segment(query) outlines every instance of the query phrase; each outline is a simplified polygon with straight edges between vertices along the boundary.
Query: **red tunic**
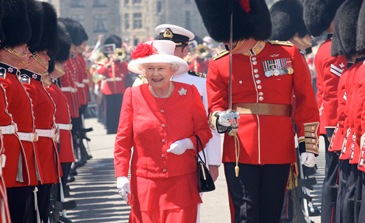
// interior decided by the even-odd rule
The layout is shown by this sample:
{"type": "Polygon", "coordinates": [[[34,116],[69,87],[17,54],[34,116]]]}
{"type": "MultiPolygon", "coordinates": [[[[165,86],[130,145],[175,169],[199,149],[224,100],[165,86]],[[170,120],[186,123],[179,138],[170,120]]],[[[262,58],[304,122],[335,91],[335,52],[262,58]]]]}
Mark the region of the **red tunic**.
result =
{"type": "Polygon", "coordinates": [[[354,106],[356,102],[355,79],[358,68],[362,65],[362,61],[356,63],[351,66],[351,70],[347,75],[347,77],[345,86],[347,101],[346,99],[346,104],[344,110],[344,114],[345,112],[346,116],[344,124],[344,130],[345,136],[344,141],[341,152],[340,159],[342,160],[346,160],[350,159],[352,152],[354,149],[355,144],[354,143],[356,138],[355,134],[354,123],[354,106]]]}
{"type": "Polygon", "coordinates": [[[337,151],[341,151],[345,134],[346,134],[344,127],[347,114],[345,113],[345,109],[347,98],[346,87],[345,89],[346,84],[347,76],[351,71],[351,67],[347,67],[342,74],[338,84],[338,88],[337,92],[338,96],[337,119],[337,125],[335,130],[328,150],[332,152],[337,151]]]}
{"type": "Polygon", "coordinates": [[[72,77],[77,87],[78,91],[77,91],[79,99],[80,105],[86,105],[87,103],[87,95],[84,91],[85,85],[83,82],[84,72],[82,69],[82,67],[79,61],[76,56],[71,55],[70,59],[71,64],[74,68],[74,71],[77,71],[71,74],[73,74],[72,77]]]}
{"type": "Polygon", "coordinates": [[[195,58],[197,59],[192,60],[190,64],[189,65],[189,70],[191,70],[197,72],[203,73],[207,73],[207,72],[209,65],[209,60],[203,61],[203,60],[199,58],[195,58]]]}
{"type": "MultiPolygon", "coordinates": [[[[52,99],[49,94],[45,89],[41,81],[41,76],[28,70],[21,70],[22,75],[21,76],[23,84],[27,90],[32,100],[34,110],[35,122],[36,129],[50,130],[55,129],[54,122],[55,105],[52,99]]],[[[53,138],[45,137],[39,137],[39,138],[36,144],[39,151],[40,164],[43,176],[42,181],[43,184],[50,184],[59,182],[60,172],[60,167],[58,151],[53,138]]]]}
{"type": "MultiPolygon", "coordinates": [[[[62,124],[71,125],[71,120],[68,106],[66,97],[59,87],[53,82],[49,87],[46,88],[53,100],[56,106],[55,121],[57,125],[62,124]]],[[[75,160],[73,151],[73,147],[71,130],[60,129],[59,141],[60,149],[59,156],[61,164],[62,163],[74,162],[75,160]]]]}
{"type": "MultiPolygon", "coordinates": [[[[13,121],[17,124],[18,132],[29,133],[34,133],[34,122],[33,111],[29,96],[23,86],[20,82],[16,74],[18,70],[15,68],[3,63],[0,63],[0,69],[4,68],[8,71],[5,76],[5,78],[0,78],[0,83],[2,83],[5,90],[8,104],[8,112],[12,115],[13,121]]],[[[18,182],[15,181],[16,167],[18,163],[19,153],[19,144],[18,139],[13,139],[13,144],[8,144],[7,148],[12,148],[10,151],[6,148],[6,152],[11,152],[7,158],[7,162],[8,164],[4,171],[10,171],[6,168],[11,168],[12,181],[11,184],[5,176],[5,178],[7,187],[18,187],[30,185],[37,185],[39,180],[41,180],[41,172],[38,178],[37,180],[37,171],[42,172],[39,169],[38,158],[38,154],[33,142],[21,141],[26,156],[22,158],[24,163],[25,160],[27,164],[23,163],[23,168],[24,167],[28,166],[28,170],[24,170],[23,173],[24,183],[18,182]],[[29,172],[29,179],[24,173],[29,172]],[[13,168],[9,166],[13,164],[13,168]]],[[[5,123],[0,125],[6,125],[5,123]]]]}
{"type": "Polygon", "coordinates": [[[65,73],[60,79],[61,85],[61,89],[64,93],[66,96],[68,103],[70,107],[70,113],[72,118],[76,118],[79,117],[79,100],[77,92],[77,88],[72,77],[72,72],[74,72],[74,71],[72,64],[71,66],[70,59],[65,63],[64,68],[65,73]]]}
{"type": "MultiPolygon", "coordinates": [[[[298,139],[303,138],[308,126],[312,131],[309,145],[314,147],[307,147],[307,151],[318,154],[316,146],[317,130],[319,119],[318,110],[306,63],[296,46],[287,44],[286,46],[273,42],[259,42],[248,53],[232,55],[232,103],[262,103],[291,105],[293,90],[296,98],[296,110],[293,118],[298,127],[298,139]],[[271,65],[281,66],[286,61],[287,67],[292,67],[295,73],[275,76],[264,71],[271,65]]],[[[240,151],[239,162],[249,164],[283,164],[296,162],[296,156],[294,142],[294,131],[292,120],[289,116],[256,115],[240,114],[240,120],[237,134],[240,140],[240,151]]],[[[225,51],[210,61],[207,79],[207,86],[209,113],[212,114],[217,111],[223,111],[228,109],[229,63],[229,53],[225,51]]],[[[236,162],[234,137],[230,137],[227,133],[224,140],[223,162],[236,162]]]]}
{"type": "Polygon", "coordinates": [[[155,98],[150,91],[147,84],[132,88],[128,88],[125,93],[120,118],[119,126],[115,142],[114,161],[116,176],[128,176],[131,148],[134,147],[131,164],[131,204],[133,210],[152,211],[194,206],[201,202],[197,188],[197,182],[196,173],[197,169],[195,159],[196,149],[189,149],[180,155],[166,152],[172,143],[180,139],[190,138],[196,148],[196,139],[194,135],[198,135],[204,147],[212,136],[211,131],[207,122],[206,113],[196,86],[175,82],[175,90],[169,98],[155,98]]]}
{"type": "Polygon", "coordinates": [[[337,112],[338,102],[337,93],[338,83],[342,73],[345,68],[346,68],[347,62],[346,58],[343,56],[331,57],[331,46],[332,40],[328,38],[319,48],[315,57],[315,66],[317,73],[317,98],[318,104],[320,111],[320,127],[319,134],[326,134],[326,128],[330,128],[334,129],[336,125],[337,117],[337,112]]]}
{"type": "Polygon", "coordinates": [[[79,79],[80,83],[83,83],[83,91],[86,98],[86,103],[87,105],[89,90],[89,83],[90,81],[89,76],[91,75],[87,75],[90,73],[87,70],[85,61],[82,55],[80,53],[77,57],[77,61],[78,61],[81,67],[82,74],[83,74],[81,78],[79,79]]]}
{"type": "Polygon", "coordinates": [[[101,88],[101,92],[106,95],[115,94],[124,94],[125,88],[125,80],[128,73],[127,64],[123,62],[114,62],[113,65],[108,66],[104,65],[100,65],[97,69],[97,73],[102,75],[106,77],[103,81],[102,79],[101,88]]]}

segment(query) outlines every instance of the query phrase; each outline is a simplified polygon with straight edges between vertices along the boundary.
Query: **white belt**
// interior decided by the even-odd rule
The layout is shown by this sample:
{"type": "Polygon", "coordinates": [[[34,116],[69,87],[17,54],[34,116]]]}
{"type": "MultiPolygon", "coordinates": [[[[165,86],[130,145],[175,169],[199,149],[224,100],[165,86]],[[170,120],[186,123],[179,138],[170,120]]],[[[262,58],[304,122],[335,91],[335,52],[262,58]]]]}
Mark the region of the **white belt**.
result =
{"type": "Polygon", "coordinates": [[[36,133],[27,133],[19,132],[17,133],[18,135],[20,140],[23,141],[34,142],[38,141],[38,134],[36,133]]]}
{"type": "Polygon", "coordinates": [[[121,77],[118,77],[114,78],[107,78],[104,80],[108,82],[115,81],[122,81],[122,78],[121,77]]]}
{"type": "Polygon", "coordinates": [[[55,135],[55,130],[53,129],[36,129],[36,133],[37,133],[39,137],[46,137],[51,138],[53,139],[55,135]]]}
{"type": "Polygon", "coordinates": [[[3,134],[13,134],[17,131],[17,127],[15,123],[14,124],[6,126],[0,126],[1,132],[3,134]]]}
{"type": "Polygon", "coordinates": [[[71,130],[72,128],[72,124],[56,124],[57,128],[61,130],[71,130]]]}
{"type": "Polygon", "coordinates": [[[83,83],[89,83],[90,80],[88,79],[83,79],[83,83]]]}
{"type": "Polygon", "coordinates": [[[83,83],[79,83],[78,82],[77,87],[85,87],[85,84],[83,83]]]}
{"type": "Polygon", "coordinates": [[[66,92],[77,92],[77,89],[76,88],[68,87],[61,87],[61,91],[66,92]]]}

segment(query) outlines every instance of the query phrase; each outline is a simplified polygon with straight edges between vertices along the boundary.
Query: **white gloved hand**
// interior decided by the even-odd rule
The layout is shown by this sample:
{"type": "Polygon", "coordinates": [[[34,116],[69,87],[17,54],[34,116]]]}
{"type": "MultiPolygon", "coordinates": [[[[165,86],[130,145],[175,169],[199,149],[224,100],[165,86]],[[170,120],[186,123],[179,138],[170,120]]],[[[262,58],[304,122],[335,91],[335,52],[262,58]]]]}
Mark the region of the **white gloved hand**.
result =
{"type": "Polygon", "coordinates": [[[119,194],[121,195],[124,200],[128,203],[128,198],[127,193],[130,193],[130,183],[127,177],[123,176],[121,177],[117,177],[117,186],[119,194]]]}
{"type": "Polygon", "coordinates": [[[180,155],[184,153],[187,149],[194,149],[194,147],[192,141],[188,138],[187,138],[180,140],[176,141],[170,145],[170,147],[167,151],[167,152],[177,154],[175,155],[180,155]]]}
{"type": "Polygon", "coordinates": [[[233,127],[237,126],[238,128],[239,119],[240,119],[239,115],[236,111],[230,110],[226,110],[228,111],[222,111],[217,113],[218,117],[219,115],[218,123],[223,126],[228,127],[233,127]]]}
{"type": "Polygon", "coordinates": [[[303,152],[301,155],[300,160],[301,160],[301,164],[306,166],[309,167],[313,167],[315,164],[315,155],[312,153],[307,152],[303,152]]]}

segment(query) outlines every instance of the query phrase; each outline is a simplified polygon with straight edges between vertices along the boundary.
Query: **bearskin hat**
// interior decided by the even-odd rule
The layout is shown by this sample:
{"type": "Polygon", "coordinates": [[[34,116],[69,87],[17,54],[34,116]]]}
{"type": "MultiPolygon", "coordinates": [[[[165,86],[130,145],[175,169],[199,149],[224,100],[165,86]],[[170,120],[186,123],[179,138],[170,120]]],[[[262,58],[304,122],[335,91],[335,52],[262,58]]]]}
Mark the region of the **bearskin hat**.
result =
{"type": "MultiPolygon", "coordinates": [[[[117,48],[121,48],[122,46],[122,39],[118,36],[116,35],[112,35],[110,36],[104,41],[104,45],[113,44],[115,44],[116,49],[117,48]]],[[[108,52],[102,52],[105,54],[108,52]]]]}
{"type": "Polygon", "coordinates": [[[54,55],[57,53],[58,49],[58,42],[57,21],[57,16],[56,12],[54,8],[50,3],[46,2],[42,2],[43,12],[44,12],[43,17],[43,30],[40,44],[36,47],[30,47],[29,51],[33,53],[39,51],[47,50],[50,55],[54,55]]]}
{"type": "Polygon", "coordinates": [[[298,32],[299,37],[303,37],[310,33],[309,32],[306,27],[304,23],[303,16],[303,7],[302,3],[298,0],[281,0],[272,5],[270,12],[273,30],[272,28],[272,34],[270,39],[275,40],[286,41],[293,37],[298,32]]]}
{"type": "Polygon", "coordinates": [[[365,52],[365,2],[364,0],[359,13],[357,28],[357,37],[356,46],[356,50],[362,54],[365,52]]]}
{"type": "MultiPolygon", "coordinates": [[[[3,4],[3,0],[0,0],[0,41],[4,41],[5,37],[5,36],[2,29],[2,20],[4,15],[3,4]]],[[[1,42],[0,44],[1,46],[1,42]]]]}
{"type": "Polygon", "coordinates": [[[338,8],[345,0],[304,0],[304,9],[303,14],[304,22],[306,25],[309,32],[314,36],[318,36],[320,35],[329,28],[338,8]]]}
{"type": "Polygon", "coordinates": [[[334,18],[334,34],[332,39],[331,52],[331,56],[343,55],[348,59],[356,53],[356,38],[358,19],[360,10],[363,0],[346,0],[338,9],[334,18]]]}
{"type": "Polygon", "coordinates": [[[3,31],[6,37],[6,39],[1,44],[2,47],[7,45],[8,46],[13,47],[24,44],[28,43],[31,37],[32,32],[31,27],[28,16],[25,0],[7,0],[3,2],[3,9],[4,15],[3,19],[2,24],[3,31]]]}
{"type": "Polygon", "coordinates": [[[40,43],[43,31],[43,13],[44,15],[42,4],[40,1],[32,0],[26,0],[27,8],[28,13],[32,31],[32,35],[29,42],[28,41],[28,46],[32,48],[37,47],[40,43]]]}
{"type": "Polygon", "coordinates": [[[70,54],[71,42],[72,44],[71,39],[63,23],[59,22],[58,23],[57,27],[58,31],[58,52],[55,56],[54,59],[57,63],[58,62],[62,63],[69,59],[70,54]]]}
{"type": "Polygon", "coordinates": [[[264,0],[195,0],[197,6],[202,18],[204,24],[210,36],[217,42],[229,42],[230,38],[230,29],[231,13],[233,13],[233,41],[237,41],[239,40],[253,38],[257,40],[267,40],[271,35],[271,30],[272,28],[269,10],[264,0]]]}
{"type": "Polygon", "coordinates": [[[66,29],[70,36],[73,45],[78,46],[82,44],[82,38],[80,38],[80,31],[78,23],[74,20],[69,18],[59,18],[59,21],[63,23],[66,29]]]}

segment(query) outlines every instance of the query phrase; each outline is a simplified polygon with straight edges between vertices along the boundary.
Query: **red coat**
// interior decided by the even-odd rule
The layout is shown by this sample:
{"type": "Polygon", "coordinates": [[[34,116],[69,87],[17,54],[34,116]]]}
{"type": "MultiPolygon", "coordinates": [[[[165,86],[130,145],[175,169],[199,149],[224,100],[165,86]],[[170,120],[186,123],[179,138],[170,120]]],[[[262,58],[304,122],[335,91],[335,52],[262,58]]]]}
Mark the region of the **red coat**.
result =
{"type": "Polygon", "coordinates": [[[84,76],[84,71],[79,61],[76,56],[71,55],[70,59],[69,59],[76,72],[74,72],[72,76],[75,83],[77,87],[78,91],[77,91],[79,99],[80,105],[86,105],[87,103],[87,95],[84,91],[85,85],[83,82],[84,76]]]}
{"type": "MultiPolygon", "coordinates": [[[[291,105],[293,89],[296,99],[296,108],[294,119],[298,127],[298,137],[303,140],[305,131],[303,127],[307,126],[306,130],[311,129],[307,134],[309,134],[307,151],[319,154],[316,146],[319,117],[317,105],[308,72],[307,65],[296,46],[291,44],[285,44],[286,46],[276,42],[260,42],[250,52],[232,55],[232,103],[262,103],[291,105]],[[275,63],[278,67],[285,62],[295,73],[266,77],[264,72],[270,65],[275,63]]],[[[238,136],[240,140],[240,151],[239,162],[249,164],[283,164],[296,162],[296,158],[294,142],[294,129],[290,116],[252,115],[240,114],[240,118],[238,130],[238,136]]],[[[222,111],[228,109],[229,63],[229,54],[226,50],[210,61],[207,79],[207,86],[209,113],[212,114],[217,111],[222,111]]],[[[225,134],[223,157],[223,162],[235,162],[235,139],[225,134]]]]}
{"type": "Polygon", "coordinates": [[[353,149],[354,151],[355,142],[354,144],[355,140],[354,117],[354,111],[356,100],[355,79],[358,68],[362,65],[362,61],[356,63],[351,66],[351,70],[347,75],[347,77],[345,86],[347,101],[346,99],[346,104],[344,110],[344,114],[345,112],[346,116],[344,124],[344,132],[345,136],[343,146],[341,152],[340,158],[341,160],[345,160],[350,159],[353,149]],[[347,131],[350,130],[350,132],[347,131]]]}
{"type": "Polygon", "coordinates": [[[127,65],[127,64],[123,62],[115,62],[114,65],[114,72],[113,71],[113,66],[101,65],[97,68],[97,73],[102,75],[106,77],[103,81],[102,79],[101,88],[101,92],[106,95],[115,94],[124,94],[125,88],[125,80],[129,71],[128,72],[127,65]],[[113,72],[114,76],[113,78],[113,72]]]}
{"type": "Polygon", "coordinates": [[[345,134],[347,130],[345,128],[344,130],[345,120],[347,115],[345,112],[345,108],[347,99],[346,86],[346,82],[348,74],[351,72],[351,67],[347,67],[344,71],[341,76],[338,84],[338,88],[337,92],[338,96],[337,118],[337,125],[335,130],[328,150],[331,152],[337,151],[341,151],[345,134]]]}
{"type": "MultiPolygon", "coordinates": [[[[30,96],[31,97],[34,110],[35,122],[36,129],[46,129],[48,130],[55,129],[54,122],[55,105],[52,99],[49,94],[43,86],[41,79],[42,76],[27,70],[21,70],[22,75],[21,76],[23,84],[30,96]]],[[[42,179],[42,184],[47,184],[58,183],[61,175],[58,151],[53,139],[48,137],[40,137],[36,143],[39,152],[40,164],[43,176],[42,179]]]]}
{"type": "Polygon", "coordinates": [[[72,72],[74,72],[73,66],[71,65],[70,60],[70,59],[65,63],[64,68],[65,73],[60,79],[61,85],[61,89],[64,93],[66,96],[68,103],[70,107],[70,113],[72,118],[76,118],[79,117],[79,98],[77,92],[77,87],[74,82],[72,78],[72,72]]]}
{"type": "MultiPolygon", "coordinates": [[[[2,170],[3,176],[7,187],[14,187],[16,183],[17,174],[20,172],[22,174],[24,181],[21,185],[26,186],[30,183],[26,180],[30,178],[29,177],[28,168],[26,160],[25,153],[20,141],[15,133],[11,134],[2,134],[3,139],[2,140],[2,144],[5,149],[3,150],[1,155],[4,154],[6,158],[5,166],[2,170]],[[18,169],[18,165],[20,156],[25,162],[21,163],[26,167],[22,169],[18,169]]],[[[8,111],[7,106],[7,102],[5,89],[4,89],[2,84],[0,82],[0,118],[1,122],[0,126],[5,127],[11,125],[15,125],[12,119],[11,115],[8,111]]]]}
{"type": "MultiPolygon", "coordinates": [[[[19,80],[16,74],[18,70],[15,68],[3,63],[0,63],[0,68],[6,68],[7,72],[5,78],[0,78],[0,83],[2,83],[5,90],[8,104],[8,112],[12,115],[13,121],[17,124],[18,132],[29,133],[34,133],[34,121],[33,110],[30,98],[25,89],[19,80]]],[[[29,176],[29,185],[37,185],[40,180],[42,175],[39,164],[38,152],[35,147],[33,142],[21,141],[25,152],[26,158],[22,160],[27,162],[29,176]],[[40,174],[40,179],[37,179],[36,171],[38,170],[40,174]]],[[[13,183],[7,183],[7,187],[15,186],[15,187],[28,185],[23,183],[13,181],[13,183]]],[[[9,145],[15,153],[11,155],[18,156],[16,150],[18,143],[17,139],[14,145],[9,145]]],[[[13,165],[17,164],[17,159],[16,162],[9,161],[13,159],[9,156],[7,159],[8,167],[12,163],[13,165]]],[[[16,174],[16,169],[12,169],[12,174],[16,174]]],[[[25,182],[28,182],[28,180],[24,174],[25,182]]],[[[23,167],[27,166],[24,163],[23,167]]]]}
{"type": "Polygon", "coordinates": [[[175,81],[175,90],[169,98],[155,98],[149,90],[147,84],[127,89],[124,95],[118,130],[115,143],[114,158],[116,177],[123,176],[128,176],[129,166],[129,162],[131,155],[131,148],[134,147],[131,165],[131,174],[143,177],[154,178],[165,178],[193,173],[197,170],[195,158],[196,149],[189,149],[181,155],[166,152],[172,143],[180,139],[190,138],[196,148],[196,139],[194,135],[198,135],[200,138],[204,147],[212,136],[211,131],[208,125],[205,110],[200,95],[195,86],[181,83],[175,81]],[[178,94],[185,89],[187,94],[178,94]]]}
{"type": "Polygon", "coordinates": [[[326,134],[326,128],[330,128],[334,129],[336,125],[337,117],[337,110],[338,102],[337,93],[338,83],[342,73],[347,65],[347,61],[345,57],[341,55],[342,56],[332,57],[331,54],[331,46],[332,40],[328,38],[319,48],[315,57],[315,67],[317,74],[317,98],[318,104],[320,111],[320,127],[319,134],[326,134]]]}
{"type": "Polygon", "coordinates": [[[80,80],[84,87],[83,88],[84,95],[86,96],[86,104],[88,100],[89,88],[89,84],[90,80],[89,77],[89,73],[86,67],[86,65],[84,57],[80,54],[77,57],[77,61],[78,61],[81,67],[82,74],[83,74],[81,79],[80,80]]]}
{"type": "MultiPolygon", "coordinates": [[[[71,120],[69,110],[66,97],[59,87],[54,83],[53,83],[48,87],[46,89],[51,96],[56,106],[55,120],[56,124],[66,124],[71,125],[71,120]]],[[[73,144],[71,130],[59,129],[60,134],[59,139],[60,150],[59,154],[60,162],[63,163],[74,162],[75,160],[73,150],[73,144]]]]}

